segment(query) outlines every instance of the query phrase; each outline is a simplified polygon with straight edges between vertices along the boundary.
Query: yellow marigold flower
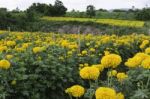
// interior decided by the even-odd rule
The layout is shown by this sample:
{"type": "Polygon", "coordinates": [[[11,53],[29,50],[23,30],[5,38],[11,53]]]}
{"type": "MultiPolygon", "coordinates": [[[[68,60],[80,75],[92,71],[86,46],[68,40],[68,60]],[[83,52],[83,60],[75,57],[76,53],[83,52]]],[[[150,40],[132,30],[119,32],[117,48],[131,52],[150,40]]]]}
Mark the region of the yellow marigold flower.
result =
{"type": "Polygon", "coordinates": [[[0,52],[2,52],[7,50],[7,46],[0,46],[0,52]]]}
{"type": "Polygon", "coordinates": [[[116,99],[116,91],[114,89],[105,87],[101,87],[97,89],[95,93],[96,99],[116,99]]]}
{"type": "Polygon", "coordinates": [[[71,49],[77,49],[78,47],[78,45],[76,44],[72,44],[68,45],[68,48],[71,49]]]}
{"type": "Polygon", "coordinates": [[[142,64],[141,64],[143,68],[148,69],[150,69],[150,58],[145,58],[147,59],[143,60],[142,64]]]}
{"type": "Polygon", "coordinates": [[[79,57],[83,55],[81,54],[77,54],[79,57]]]}
{"type": "Polygon", "coordinates": [[[117,71],[115,70],[111,70],[113,71],[109,71],[108,74],[109,77],[114,76],[118,75],[117,74],[117,71]]]}
{"type": "Polygon", "coordinates": [[[0,60],[0,68],[5,69],[9,69],[11,65],[9,61],[7,60],[0,60]]]}
{"type": "Polygon", "coordinates": [[[87,55],[87,51],[85,50],[84,50],[80,53],[83,55],[87,55]]]}
{"type": "Polygon", "coordinates": [[[63,47],[67,47],[69,44],[67,40],[63,40],[61,43],[62,48],[63,47]]]}
{"type": "Polygon", "coordinates": [[[72,55],[72,51],[68,51],[67,53],[68,55],[72,55]]]}
{"type": "Polygon", "coordinates": [[[145,49],[145,53],[148,54],[150,54],[150,47],[149,47],[145,49]]]}
{"type": "Polygon", "coordinates": [[[71,95],[71,90],[70,89],[72,88],[68,88],[65,90],[65,94],[66,93],[71,95]]]}
{"type": "Polygon", "coordinates": [[[90,52],[95,52],[95,49],[94,48],[90,48],[90,52]]]}
{"type": "Polygon", "coordinates": [[[123,94],[120,92],[121,93],[117,93],[117,95],[116,99],[125,99],[123,94]]]}
{"type": "Polygon", "coordinates": [[[100,72],[104,70],[104,66],[102,64],[99,64],[95,65],[91,65],[94,66],[98,68],[100,72]]]}
{"type": "Polygon", "coordinates": [[[60,60],[64,60],[64,57],[60,56],[62,57],[59,57],[60,60]]]}
{"type": "Polygon", "coordinates": [[[104,51],[105,56],[110,54],[110,52],[108,51],[104,51]]]}
{"type": "Polygon", "coordinates": [[[100,74],[100,72],[98,68],[91,66],[93,67],[85,67],[80,70],[80,74],[81,78],[85,79],[89,79],[94,80],[98,79],[98,78],[100,74]]]}
{"type": "Polygon", "coordinates": [[[71,87],[66,89],[65,92],[73,96],[74,97],[78,97],[76,98],[83,96],[85,92],[85,90],[82,86],[78,85],[75,85],[71,87]]]}
{"type": "Polygon", "coordinates": [[[150,56],[144,53],[138,53],[134,56],[136,57],[137,56],[142,58],[142,60],[146,59],[146,58],[150,57],[150,56]]]}
{"type": "Polygon", "coordinates": [[[149,44],[149,40],[144,40],[140,46],[141,49],[145,48],[146,45],[149,44]]]}
{"type": "Polygon", "coordinates": [[[140,65],[142,61],[142,58],[137,56],[137,57],[130,58],[126,61],[128,62],[125,62],[125,65],[132,68],[136,67],[140,65]]]}
{"type": "Polygon", "coordinates": [[[25,50],[25,49],[21,47],[20,48],[16,48],[14,49],[18,52],[24,52],[25,50]]]}
{"type": "Polygon", "coordinates": [[[90,43],[86,43],[86,46],[90,46],[90,43]]]}
{"type": "Polygon", "coordinates": [[[127,61],[126,63],[125,61],[125,65],[132,68],[136,67],[141,65],[142,61],[147,58],[150,58],[150,56],[144,53],[137,53],[133,58],[129,58],[127,61]]]}
{"type": "Polygon", "coordinates": [[[90,65],[88,63],[84,63],[85,68],[86,67],[90,65]]]}
{"type": "Polygon", "coordinates": [[[84,67],[84,65],[83,64],[79,64],[80,67],[84,67]]]}
{"type": "Polygon", "coordinates": [[[141,43],[145,44],[149,44],[149,40],[145,40],[141,43]]]}
{"type": "Polygon", "coordinates": [[[30,43],[25,43],[21,46],[25,49],[28,48],[29,44],[30,43]]]}
{"type": "Polygon", "coordinates": [[[41,47],[35,47],[34,46],[33,51],[35,54],[43,51],[43,48],[41,47]]]}
{"type": "Polygon", "coordinates": [[[116,68],[122,61],[122,60],[120,56],[115,54],[108,54],[110,55],[103,56],[101,60],[101,64],[106,68],[111,68],[109,67],[116,68]]]}
{"type": "Polygon", "coordinates": [[[118,73],[117,76],[118,81],[122,82],[124,80],[129,76],[124,73],[118,73]]]}
{"type": "Polygon", "coordinates": [[[14,55],[6,55],[6,57],[8,60],[14,57],[12,56],[14,55]]]}
{"type": "Polygon", "coordinates": [[[142,49],[146,46],[143,44],[141,44],[140,47],[142,49]]]}
{"type": "Polygon", "coordinates": [[[7,41],[6,45],[7,43],[7,46],[15,46],[16,44],[16,42],[14,41],[7,41]]]}
{"type": "Polygon", "coordinates": [[[12,80],[11,83],[11,85],[16,85],[16,80],[12,80]]]}

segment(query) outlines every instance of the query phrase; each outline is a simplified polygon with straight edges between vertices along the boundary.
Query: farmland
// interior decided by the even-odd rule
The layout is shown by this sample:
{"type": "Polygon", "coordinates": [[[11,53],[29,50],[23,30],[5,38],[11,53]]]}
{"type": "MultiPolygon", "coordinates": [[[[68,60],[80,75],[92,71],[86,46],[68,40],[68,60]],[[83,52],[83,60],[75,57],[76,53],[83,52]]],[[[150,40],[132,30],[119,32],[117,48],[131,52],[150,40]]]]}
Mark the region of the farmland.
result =
{"type": "Polygon", "coordinates": [[[66,21],[66,22],[70,21],[85,22],[92,22],[96,23],[109,25],[114,26],[120,26],[131,27],[140,28],[144,26],[144,21],[134,21],[124,20],[110,19],[101,19],[87,18],[78,18],[64,17],[45,17],[41,18],[42,20],[55,21],[66,21]]]}
{"type": "Polygon", "coordinates": [[[94,0],[95,1],[87,0],[25,0],[3,0],[0,4],[0,99],[150,99],[150,13],[149,0],[94,0]]]}
{"type": "MultiPolygon", "coordinates": [[[[71,97],[84,98],[90,99],[96,97],[96,99],[101,99],[99,95],[105,90],[105,94],[109,94],[114,99],[129,99],[129,98],[136,99],[140,99],[141,97],[145,97],[145,99],[148,99],[149,95],[149,90],[150,86],[149,82],[150,76],[149,72],[150,66],[150,54],[150,36],[148,36],[141,34],[138,35],[134,34],[123,36],[111,35],[103,35],[81,34],[67,34],[45,33],[40,33],[36,32],[32,33],[28,32],[11,32],[3,31],[0,35],[1,35],[0,46],[0,74],[1,84],[0,97],[17,98],[21,97],[37,99],[41,98],[46,99],[50,97],[54,99],[60,99],[61,95],[62,99],[66,99],[68,93],[71,97]],[[108,93],[112,91],[112,95],[108,93]],[[139,91],[141,94],[143,95],[139,95],[139,91]],[[143,91],[146,93],[142,93],[143,91]]],[[[105,96],[102,95],[104,99],[105,96]]]]}

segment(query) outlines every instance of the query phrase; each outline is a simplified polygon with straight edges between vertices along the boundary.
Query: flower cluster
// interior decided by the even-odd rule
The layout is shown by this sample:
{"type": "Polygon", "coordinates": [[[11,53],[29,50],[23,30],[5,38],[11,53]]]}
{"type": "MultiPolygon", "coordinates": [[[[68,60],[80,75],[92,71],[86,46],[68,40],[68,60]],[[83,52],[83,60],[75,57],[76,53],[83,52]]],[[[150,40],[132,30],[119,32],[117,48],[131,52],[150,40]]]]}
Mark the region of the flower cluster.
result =
{"type": "Polygon", "coordinates": [[[11,65],[11,63],[7,60],[0,60],[0,68],[3,69],[9,69],[11,65]]]}
{"type": "Polygon", "coordinates": [[[78,85],[75,85],[71,87],[66,89],[65,92],[69,94],[70,95],[74,96],[75,97],[80,97],[84,95],[85,91],[85,90],[82,86],[78,85]]]}
{"type": "Polygon", "coordinates": [[[88,79],[91,80],[89,79],[94,80],[98,79],[98,78],[100,74],[100,73],[99,69],[93,66],[91,67],[84,67],[84,68],[80,70],[80,74],[81,78],[86,79],[88,79]]]}
{"type": "Polygon", "coordinates": [[[106,68],[116,68],[122,61],[122,60],[120,56],[115,54],[108,54],[110,55],[103,56],[101,60],[101,64],[106,68]]]}

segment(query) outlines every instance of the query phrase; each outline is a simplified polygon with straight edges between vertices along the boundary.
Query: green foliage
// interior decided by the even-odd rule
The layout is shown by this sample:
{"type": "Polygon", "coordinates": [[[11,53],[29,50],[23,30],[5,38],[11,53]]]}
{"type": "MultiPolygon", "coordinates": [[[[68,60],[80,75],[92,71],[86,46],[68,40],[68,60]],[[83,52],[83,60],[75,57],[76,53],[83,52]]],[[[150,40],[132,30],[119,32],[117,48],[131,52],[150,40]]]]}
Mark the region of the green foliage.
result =
{"type": "Polygon", "coordinates": [[[62,16],[66,14],[67,9],[63,4],[61,1],[57,0],[56,0],[54,5],[49,4],[49,5],[42,3],[44,4],[40,3],[34,3],[26,10],[29,12],[37,13],[37,14],[49,16],[62,16]]]}
{"type": "Polygon", "coordinates": [[[96,15],[95,12],[96,14],[95,7],[92,5],[88,5],[86,11],[87,16],[91,17],[90,18],[95,16],[96,15]]]}
{"type": "MultiPolygon", "coordinates": [[[[76,61],[77,56],[75,54],[72,56],[68,58],[66,57],[67,51],[67,49],[62,48],[55,46],[54,46],[47,48],[47,50],[46,51],[35,55],[32,51],[32,47],[28,49],[25,53],[15,53],[15,58],[11,59],[13,66],[11,69],[7,70],[0,70],[0,80],[1,78],[0,85],[0,98],[4,97],[7,99],[13,98],[18,99],[30,99],[28,98],[35,99],[42,99],[40,98],[47,99],[61,99],[66,99],[65,97],[64,90],[68,87],[66,86],[75,84],[76,81],[80,84],[82,83],[80,79],[78,79],[78,67],[76,61]],[[60,57],[61,56],[66,58],[64,60],[56,59],[56,57],[60,57]],[[12,84],[12,80],[13,81],[17,82],[14,84],[12,84]],[[16,57],[20,57],[19,59],[16,57]]],[[[0,60],[3,56],[5,55],[1,55],[0,60]]]]}
{"type": "Polygon", "coordinates": [[[141,10],[137,10],[136,13],[136,19],[141,20],[146,20],[144,21],[149,20],[150,20],[150,8],[144,8],[141,10]]]}
{"type": "Polygon", "coordinates": [[[86,13],[84,12],[82,12],[73,10],[69,12],[66,12],[65,16],[68,17],[76,17],[81,18],[88,17],[86,13]]]}

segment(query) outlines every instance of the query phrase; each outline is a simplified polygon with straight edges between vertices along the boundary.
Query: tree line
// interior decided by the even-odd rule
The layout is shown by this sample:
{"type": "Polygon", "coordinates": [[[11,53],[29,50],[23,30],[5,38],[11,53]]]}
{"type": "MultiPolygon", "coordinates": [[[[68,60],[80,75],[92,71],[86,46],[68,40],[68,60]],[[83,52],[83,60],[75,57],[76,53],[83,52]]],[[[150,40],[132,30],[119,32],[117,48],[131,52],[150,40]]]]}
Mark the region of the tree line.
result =
{"type": "Polygon", "coordinates": [[[145,21],[150,20],[150,8],[147,7],[142,9],[132,9],[126,10],[116,9],[112,11],[109,11],[105,9],[101,9],[97,10],[96,9],[93,5],[88,5],[85,12],[84,10],[83,12],[74,10],[67,12],[67,7],[64,6],[63,2],[59,1],[61,0],[56,0],[54,4],[55,5],[50,4],[38,3],[34,3],[28,8],[24,11],[22,11],[17,8],[15,10],[9,11],[5,8],[0,8],[0,29],[6,29],[10,27],[14,30],[27,30],[27,28],[31,28],[28,26],[32,25],[33,22],[39,22],[40,17],[45,16],[51,16],[51,17],[55,16],[60,17],[58,16],[71,17],[84,17],[97,18],[97,15],[99,19],[100,17],[99,16],[104,16],[104,18],[110,18],[110,16],[116,16],[113,18],[120,18],[117,16],[122,14],[119,13],[125,13],[121,16],[126,16],[131,14],[132,19],[137,20],[143,20],[145,21]],[[111,13],[115,13],[116,14],[111,14],[111,13]],[[106,14],[105,16],[102,14],[106,14]]]}

